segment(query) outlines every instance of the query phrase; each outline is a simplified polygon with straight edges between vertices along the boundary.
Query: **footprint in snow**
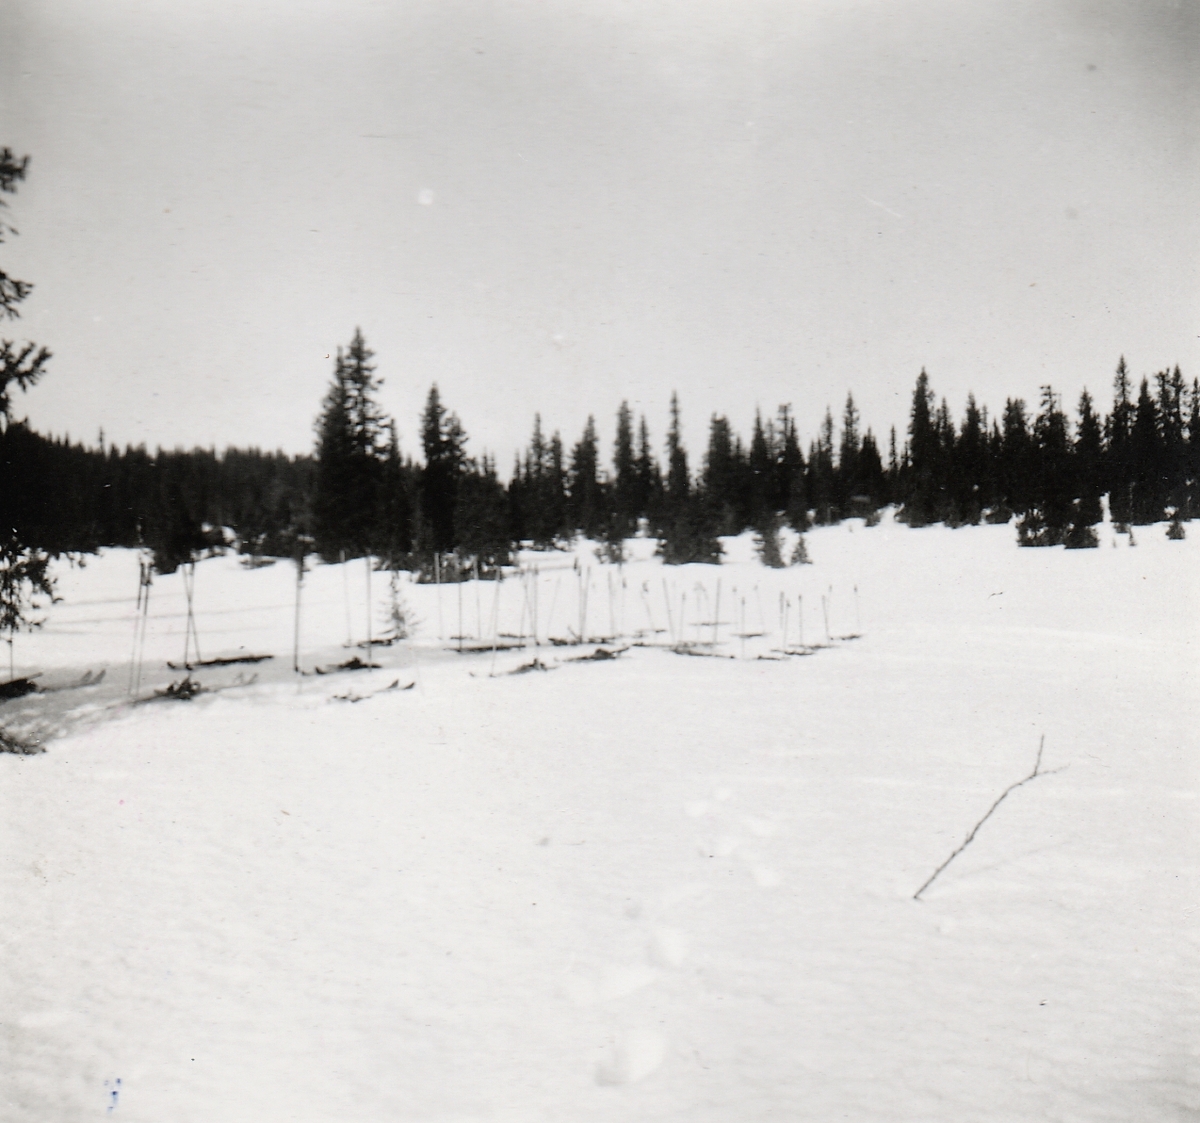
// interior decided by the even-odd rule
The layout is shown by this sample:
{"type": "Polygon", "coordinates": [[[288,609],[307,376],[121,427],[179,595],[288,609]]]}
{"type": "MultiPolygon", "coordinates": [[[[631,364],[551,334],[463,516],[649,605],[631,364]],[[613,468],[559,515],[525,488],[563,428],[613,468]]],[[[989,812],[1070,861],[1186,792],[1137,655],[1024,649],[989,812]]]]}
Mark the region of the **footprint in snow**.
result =
{"type": "Polygon", "coordinates": [[[751,867],[751,875],[756,884],[762,889],[772,889],[778,887],[781,883],[781,876],[769,867],[761,866],[751,867]]]}
{"type": "Polygon", "coordinates": [[[658,1069],[665,1059],[667,1043],[662,1035],[651,1029],[632,1029],[621,1035],[608,1051],[607,1055],[597,1066],[595,1074],[596,1083],[603,1086],[617,1086],[631,1084],[643,1079],[658,1069]]]}
{"type": "Polygon", "coordinates": [[[698,849],[702,855],[721,858],[727,858],[733,855],[742,843],[735,835],[720,835],[713,843],[709,844],[702,843],[698,844],[698,849]]]}
{"type": "Polygon", "coordinates": [[[611,966],[594,975],[585,975],[572,972],[564,979],[563,988],[568,998],[579,1007],[593,1006],[628,996],[654,983],[658,977],[658,971],[644,963],[626,966],[611,966]]]}
{"type": "Polygon", "coordinates": [[[759,818],[746,818],[743,823],[749,831],[758,838],[766,838],[774,836],[778,830],[777,824],[770,820],[759,818]]]}
{"type": "Polygon", "coordinates": [[[677,929],[668,927],[658,927],[652,933],[648,949],[648,957],[653,964],[664,969],[674,969],[680,967],[686,958],[688,951],[688,943],[684,934],[677,929]]]}

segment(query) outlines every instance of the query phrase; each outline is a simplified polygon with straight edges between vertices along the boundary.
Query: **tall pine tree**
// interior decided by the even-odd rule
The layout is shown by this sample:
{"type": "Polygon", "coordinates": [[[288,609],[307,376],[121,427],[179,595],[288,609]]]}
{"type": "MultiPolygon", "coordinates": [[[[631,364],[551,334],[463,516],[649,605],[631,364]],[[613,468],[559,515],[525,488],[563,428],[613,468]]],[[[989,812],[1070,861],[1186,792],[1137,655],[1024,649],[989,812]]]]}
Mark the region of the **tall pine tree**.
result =
{"type": "Polygon", "coordinates": [[[582,436],[572,450],[569,477],[569,506],[571,527],[588,538],[599,539],[604,536],[608,524],[604,489],[599,476],[599,445],[594,418],[589,414],[582,436]]]}
{"type": "Polygon", "coordinates": [[[1112,411],[1107,420],[1106,461],[1105,473],[1112,520],[1118,524],[1128,524],[1132,519],[1133,479],[1131,441],[1133,425],[1133,407],[1131,401],[1131,386],[1125,358],[1121,355],[1114,378],[1114,401],[1112,411]]]}
{"type": "Polygon", "coordinates": [[[360,328],[347,349],[338,348],[334,376],[317,423],[317,467],[313,500],[313,527],[318,549],[326,559],[363,556],[380,545],[382,490],[390,436],[386,420],[375,399],[382,382],[374,374],[373,353],[367,347],[360,328]]]}
{"type": "Polygon", "coordinates": [[[1073,449],[1074,455],[1074,477],[1076,481],[1077,503],[1075,521],[1076,526],[1089,527],[1101,522],[1103,515],[1101,499],[1104,491],[1103,474],[1103,444],[1101,423],[1094,409],[1091,397],[1085,387],[1081,394],[1078,406],[1078,421],[1073,449]]]}
{"type": "Polygon", "coordinates": [[[421,541],[424,548],[440,554],[454,550],[458,543],[455,522],[455,515],[460,477],[464,469],[466,436],[456,415],[448,412],[441,402],[438,386],[434,384],[430,389],[421,420],[422,445],[425,462],[420,475],[420,503],[422,519],[421,541]]]}

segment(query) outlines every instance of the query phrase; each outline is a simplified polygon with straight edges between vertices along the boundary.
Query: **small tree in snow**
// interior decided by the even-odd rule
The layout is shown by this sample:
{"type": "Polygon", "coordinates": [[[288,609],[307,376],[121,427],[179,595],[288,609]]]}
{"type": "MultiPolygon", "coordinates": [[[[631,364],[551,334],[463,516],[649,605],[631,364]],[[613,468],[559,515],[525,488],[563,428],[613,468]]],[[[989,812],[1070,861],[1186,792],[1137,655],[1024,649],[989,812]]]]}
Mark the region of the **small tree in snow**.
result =
{"type": "Polygon", "coordinates": [[[385,641],[390,643],[408,639],[413,635],[417,622],[413,612],[401,587],[401,580],[399,572],[393,568],[389,578],[389,601],[386,611],[385,630],[385,641]]]}
{"type": "Polygon", "coordinates": [[[54,582],[49,572],[50,556],[43,551],[22,546],[11,535],[0,538],[0,634],[7,632],[10,658],[10,679],[12,675],[14,637],[17,630],[37,628],[43,620],[35,615],[46,603],[54,601],[54,582]]]}
{"type": "MultiPolygon", "coordinates": [[[[41,596],[53,601],[54,582],[49,573],[50,554],[40,549],[19,541],[5,510],[0,516],[0,526],[6,528],[0,536],[0,634],[7,632],[10,651],[10,674],[11,678],[13,638],[18,629],[35,627],[42,622],[31,614],[42,607],[41,596]]],[[[10,386],[25,390],[37,382],[50,358],[50,352],[31,343],[20,345],[8,340],[0,340],[0,428],[8,424],[11,406],[10,386]]],[[[33,285],[13,278],[0,269],[0,319],[18,319],[18,306],[31,292],[33,285]]],[[[0,150],[0,193],[15,193],[17,183],[25,178],[28,156],[18,159],[8,147],[0,150]]],[[[0,219],[0,244],[7,233],[15,233],[15,229],[6,221],[0,219]]],[[[8,204],[0,198],[0,209],[8,204]]]]}
{"type": "Polygon", "coordinates": [[[783,568],[785,564],[782,554],[778,522],[776,518],[767,518],[754,537],[754,544],[756,553],[760,561],[764,566],[772,568],[783,568]]]}

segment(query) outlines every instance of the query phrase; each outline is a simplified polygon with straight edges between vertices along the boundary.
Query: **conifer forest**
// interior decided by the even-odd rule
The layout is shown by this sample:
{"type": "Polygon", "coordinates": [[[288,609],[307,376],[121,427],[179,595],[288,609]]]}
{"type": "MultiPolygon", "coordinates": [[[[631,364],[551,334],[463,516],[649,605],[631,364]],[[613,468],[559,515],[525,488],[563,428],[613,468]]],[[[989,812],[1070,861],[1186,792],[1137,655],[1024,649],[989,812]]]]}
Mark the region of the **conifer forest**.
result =
{"type": "Polygon", "coordinates": [[[593,416],[573,443],[545,430],[535,413],[528,445],[504,480],[492,456],[469,452],[467,430],[433,385],[415,429],[420,442],[406,449],[378,403],[378,366],[360,330],[337,356],[310,457],[253,449],[164,449],[93,447],[38,433],[16,420],[0,431],[0,460],[6,479],[1,523],[19,543],[56,555],[116,546],[149,548],[162,574],[207,550],[230,546],[245,554],[276,558],[313,550],[329,561],[371,555],[393,567],[430,575],[437,557],[445,574],[505,564],[522,540],[546,549],[579,535],[616,545],[642,528],[658,540],[666,563],[719,562],[719,536],[835,524],[851,515],[868,519],[890,504],[910,527],[1015,522],[1020,545],[1091,547],[1106,494],[1114,523],[1128,525],[1186,521],[1200,515],[1200,386],[1175,367],[1137,378],[1118,360],[1107,410],[1085,389],[1072,407],[1047,385],[1036,404],[1010,398],[996,411],[970,397],[958,418],[923,369],[916,378],[907,430],[879,436],[861,418],[850,393],[836,420],[831,410],[804,430],[786,403],[766,417],[758,413],[748,438],[714,414],[702,454],[690,453],[683,438],[682,403],[672,396],[664,441],[654,440],[648,419],[620,406],[611,447],[603,445],[593,416]]]}

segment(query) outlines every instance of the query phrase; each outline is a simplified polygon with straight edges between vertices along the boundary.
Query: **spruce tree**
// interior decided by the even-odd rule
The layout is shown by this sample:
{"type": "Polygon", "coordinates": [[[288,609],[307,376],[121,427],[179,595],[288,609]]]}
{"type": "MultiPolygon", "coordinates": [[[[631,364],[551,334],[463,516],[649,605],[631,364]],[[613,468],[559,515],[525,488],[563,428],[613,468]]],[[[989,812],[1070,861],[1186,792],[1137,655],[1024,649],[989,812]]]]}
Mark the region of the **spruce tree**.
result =
{"type": "Polygon", "coordinates": [[[1114,378],[1114,402],[1112,411],[1107,420],[1106,459],[1106,485],[1109,495],[1111,517],[1115,524],[1128,524],[1132,519],[1132,501],[1133,479],[1130,441],[1133,427],[1133,407],[1130,399],[1131,387],[1126,362],[1122,354],[1114,378]]]}
{"type": "MultiPolygon", "coordinates": [[[[41,377],[52,355],[46,348],[31,342],[22,344],[6,339],[0,339],[0,424],[8,418],[11,407],[11,387],[14,385],[23,391],[34,385],[41,377]]],[[[32,293],[32,283],[16,279],[0,268],[0,320],[19,318],[19,305],[32,293]]],[[[0,194],[16,194],[18,182],[24,181],[30,157],[16,158],[10,148],[5,147],[0,150],[0,194]]],[[[0,213],[0,244],[7,236],[18,232],[0,213]]],[[[8,207],[7,201],[0,197],[0,211],[8,207]]]]}
{"type": "Polygon", "coordinates": [[[666,498],[670,511],[677,507],[682,508],[689,498],[691,493],[687,453],[682,440],[682,428],[677,393],[672,393],[670,405],[670,420],[667,438],[667,463],[666,498]]]}
{"type": "Polygon", "coordinates": [[[834,506],[835,466],[834,455],[833,422],[831,413],[828,407],[817,440],[810,444],[808,463],[807,494],[814,513],[815,522],[819,525],[827,525],[836,522],[838,517],[834,506]]]}
{"type": "Polygon", "coordinates": [[[635,478],[637,483],[636,506],[639,518],[644,517],[652,523],[656,521],[661,504],[662,481],[659,467],[654,457],[647,424],[644,414],[639,419],[637,458],[635,464],[635,478]]]}
{"type": "Polygon", "coordinates": [[[1067,420],[1059,405],[1059,401],[1051,386],[1042,386],[1042,399],[1038,416],[1034,423],[1033,438],[1030,506],[1025,519],[1019,526],[1023,544],[1054,545],[1063,542],[1074,515],[1071,449],[1067,420]]]}
{"type": "Polygon", "coordinates": [[[744,527],[738,524],[741,505],[739,469],[732,432],[727,418],[714,414],[710,421],[709,443],[705,455],[701,481],[707,520],[714,533],[720,535],[738,534],[744,527]]]}
{"type": "Polygon", "coordinates": [[[161,574],[172,574],[181,566],[194,562],[207,549],[217,544],[217,539],[206,528],[208,505],[204,476],[198,465],[195,451],[191,456],[179,450],[168,454],[160,450],[154,461],[156,488],[149,506],[145,529],[145,543],[152,551],[155,569],[161,574]]]}
{"type": "Polygon", "coordinates": [[[938,502],[938,476],[941,457],[940,438],[935,423],[933,408],[934,399],[926,372],[923,367],[917,379],[913,395],[909,427],[909,464],[903,500],[903,517],[910,526],[921,527],[936,521],[938,502]]]}
{"type": "Polygon", "coordinates": [[[1073,475],[1076,482],[1077,502],[1074,525],[1082,527],[1094,526],[1101,521],[1103,516],[1101,498],[1104,492],[1103,469],[1103,451],[1101,423],[1094,410],[1091,397],[1085,387],[1079,400],[1077,429],[1073,449],[1074,466],[1073,475]]]}
{"type": "Polygon", "coordinates": [[[1200,516],[1200,380],[1194,379],[1190,394],[1191,405],[1188,422],[1187,473],[1188,484],[1185,517],[1191,519],[1200,516]]]}
{"type": "Polygon", "coordinates": [[[478,464],[467,460],[458,479],[454,520],[458,538],[457,547],[464,567],[476,561],[481,575],[494,574],[498,567],[511,563],[513,539],[509,518],[509,507],[504,489],[497,477],[494,463],[485,453],[478,464]]]}
{"type": "MultiPolygon", "coordinates": [[[[773,427],[769,421],[764,425],[761,413],[756,409],[754,426],[747,461],[748,523],[761,533],[773,524],[776,511],[773,501],[775,486],[775,460],[773,427]]],[[[738,527],[736,533],[744,528],[738,527]]]]}
{"type": "Polygon", "coordinates": [[[557,431],[547,443],[543,435],[540,414],[535,414],[533,433],[520,474],[521,480],[517,493],[517,522],[523,534],[539,549],[549,549],[572,536],[568,507],[567,480],[561,439],[557,431]]]}
{"type": "Polygon", "coordinates": [[[853,400],[852,394],[848,394],[843,412],[842,431],[833,483],[833,504],[842,514],[855,513],[866,513],[857,510],[859,497],[863,498],[859,469],[859,459],[861,450],[860,417],[853,400]]]}
{"type": "Polygon", "coordinates": [[[401,560],[412,551],[412,504],[411,493],[413,472],[411,465],[405,465],[401,457],[395,424],[389,420],[387,424],[387,443],[381,475],[380,518],[376,551],[388,562],[388,567],[394,571],[401,568],[401,560]]]}
{"type": "Polygon", "coordinates": [[[631,535],[637,530],[637,520],[644,512],[641,508],[635,456],[632,414],[626,401],[622,401],[618,411],[613,461],[613,509],[614,535],[623,538],[631,535]]]}
{"type": "Polygon", "coordinates": [[[372,552],[380,541],[382,489],[388,444],[388,424],[375,399],[382,382],[374,376],[373,353],[367,347],[360,328],[346,351],[338,347],[334,376],[317,423],[317,469],[313,502],[314,532],[319,550],[328,561],[343,556],[356,557],[372,552]]]}
{"type": "Polygon", "coordinates": [[[560,433],[556,430],[551,437],[547,458],[548,470],[544,478],[546,519],[551,532],[546,543],[556,545],[563,540],[569,541],[574,536],[568,513],[568,482],[563,445],[560,433]]]}
{"type": "Polygon", "coordinates": [[[986,425],[972,392],[968,397],[962,426],[954,446],[949,486],[951,497],[959,518],[965,524],[976,525],[980,522],[983,510],[984,478],[986,458],[986,425]]]}
{"type": "Polygon", "coordinates": [[[582,436],[572,451],[569,478],[569,504],[571,529],[580,531],[585,537],[598,540],[604,537],[607,525],[605,496],[603,486],[599,478],[599,449],[594,418],[589,414],[582,436]]]}
{"type": "Polygon", "coordinates": [[[442,404],[437,384],[432,384],[421,419],[422,446],[425,462],[419,478],[420,502],[422,521],[422,541],[426,548],[440,555],[454,550],[458,543],[455,522],[458,485],[464,468],[466,436],[456,414],[448,413],[442,404]]]}
{"type": "Polygon", "coordinates": [[[1139,525],[1146,525],[1162,520],[1167,499],[1167,482],[1164,470],[1164,454],[1157,407],[1150,393],[1147,379],[1142,378],[1129,440],[1129,455],[1131,494],[1130,522],[1139,525]]]}
{"type": "Polygon", "coordinates": [[[865,501],[865,509],[859,511],[870,521],[878,521],[877,510],[883,505],[886,488],[886,477],[876,440],[869,427],[863,437],[858,456],[857,483],[858,491],[865,501]]]}
{"type": "MultiPolygon", "coordinates": [[[[13,509],[20,496],[12,485],[11,474],[6,471],[7,482],[0,486],[0,631],[7,631],[10,645],[18,628],[35,626],[38,622],[31,614],[38,608],[40,597],[53,598],[54,583],[49,571],[51,556],[59,551],[52,545],[18,537],[13,509]]],[[[44,372],[51,356],[48,350],[31,342],[23,344],[0,338],[0,434],[8,434],[11,406],[11,389],[13,385],[24,391],[36,383],[44,372]]],[[[0,270],[0,320],[19,318],[18,306],[29,296],[33,286],[0,270]]],[[[25,179],[29,156],[17,159],[7,146],[0,150],[0,195],[16,193],[18,181],[25,179]]],[[[0,243],[15,230],[0,214],[0,243]]],[[[0,197],[0,210],[8,206],[0,197]]]]}
{"type": "Polygon", "coordinates": [[[886,488],[885,501],[890,504],[896,503],[900,495],[900,457],[898,453],[896,430],[894,425],[890,427],[889,438],[888,461],[886,471],[886,488]]]}
{"type": "Polygon", "coordinates": [[[1026,416],[1024,399],[1006,399],[1003,417],[1002,441],[999,453],[999,465],[1003,506],[1011,513],[1024,514],[1030,506],[1032,489],[1032,441],[1026,416]]]}
{"type": "Polygon", "coordinates": [[[934,521],[942,521],[951,526],[960,526],[963,521],[962,515],[953,502],[951,494],[951,478],[953,474],[954,457],[957,435],[947,401],[943,396],[935,418],[936,442],[933,474],[934,486],[934,521]]]}
{"type": "Polygon", "coordinates": [[[1187,455],[1185,401],[1186,392],[1180,369],[1177,365],[1173,371],[1162,370],[1155,376],[1161,450],[1161,467],[1166,504],[1178,512],[1186,506],[1187,455]]]}
{"type": "Polygon", "coordinates": [[[668,471],[660,518],[658,551],[667,564],[682,564],[690,562],[719,563],[721,548],[708,522],[702,501],[692,492],[687,453],[683,443],[680,413],[677,394],[672,393],[670,409],[670,422],[667,438],[667,457],[668,471]]]}
{"type": "Polygon", "coordinates": [[[786,520],[793,529],[802,532],[808,528],[808,498],[806,484],[806,463],[800,446],[796,424],[787,405],[780,405],[779,410],[779,430],[781,435],[778,464],[778,485],[776,508],[784,510],[786,520]]]}

